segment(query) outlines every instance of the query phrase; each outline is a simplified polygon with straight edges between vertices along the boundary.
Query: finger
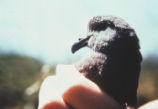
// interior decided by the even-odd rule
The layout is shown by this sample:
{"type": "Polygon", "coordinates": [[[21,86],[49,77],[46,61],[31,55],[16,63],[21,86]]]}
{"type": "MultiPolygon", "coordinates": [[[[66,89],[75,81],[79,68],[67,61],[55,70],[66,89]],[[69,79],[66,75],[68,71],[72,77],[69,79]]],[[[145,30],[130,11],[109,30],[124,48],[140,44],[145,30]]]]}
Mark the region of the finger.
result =
{"type": "Polygon", "coordinates": [[[68,109],[68,107],[64,104],[60,102],[54,101],[51,102],[46,104],[40,108],[38,109],[68,109]]]}
{"type": "Polygon", "coordinates": [[[51,109],[55,107],[55,108],[59,107],[60,109],[64,108],[68,108],[64,101],[63,102],[62,93],[66,90],[71,86],[72,86],[72,84],[74,80],[72,80],[72,76],[73,77],[77,77],[76,74],[79,75],[80,75],[79,72],[77,72],[73,65],[58,65],[57,68],[57,75],[55,76],[50,76],[45,79],[42,84],[40,89],[39,96],[39,109],[49,109],[49,108],[51,109]],[[75,73],[75,76],[74,75],[75,73]]]}
{"type": "Polygon", "coordinates": [[[57,74],[61,80],[65,80],[63,82],[65,88],[63,93],[63,97],[64,101],[70,104],[77,109],[106,109],[104,108],[112,109],[116,108],[119,109],[120,107],[120,105],[114,100],[100,89],[95,83],[86,78],[77,71],[73,65],[60,65],[58,66],[57,67],[57,74]]]}
{"type": "Polygon", "coordinates": [[[146,104],[145,104],[137,109],[158,109],[158,99],[155,100],[151,101],[146,104]]]}
{"type": "Polygon", "coordinates": [[[40,89],[39,96],[39,104],[38,109],[68,109],[66,105],[61,96],[61,94],[58,90],[58,87],[57,80],[56,76],[49,76],[51,77],[47,77],[42,84],[40,89]]]}
{"type": "Polygon", "coordinates": [[[114,100],[100,89],[97,85],[87,79],[86,81],[85,79],[85,84],[81,83],[82,84],[78,85],[72,87],[63,94],[63,99],[77,109],[121,109],[120,105],[114,100]]]}

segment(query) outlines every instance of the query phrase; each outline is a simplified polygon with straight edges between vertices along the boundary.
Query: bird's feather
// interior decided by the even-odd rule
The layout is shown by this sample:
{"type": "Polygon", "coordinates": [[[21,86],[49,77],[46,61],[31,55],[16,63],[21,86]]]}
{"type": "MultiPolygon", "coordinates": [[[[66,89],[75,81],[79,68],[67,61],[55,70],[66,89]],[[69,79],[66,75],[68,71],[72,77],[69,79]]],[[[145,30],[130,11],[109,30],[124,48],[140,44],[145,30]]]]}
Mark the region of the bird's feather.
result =
{"type": "MultiPolygon", "coordinates": [[[[91,35],[86,42],[82,38],[82,44],[84,42],[85,45],[81,47],[87,46],[94,51],[89,54],[89,56],[86,56],[81,60],[75,64],[77,69],[88,78],[93,81],[97,84],[106,92],[123,106],[128,106],[135,107],[136,105],[136,101],[138,82],[141,65],[142,57],[140,52],[139,41],[137,36],[133,28],[130,27],[128,23],[121,19],[113,16],[98,16],[91,19],[88,26],[89,34],[92,34],[91,35]]],[[[76,51],[80,49],[81,48],[77,48],[81,43],[76,43],[75,48],[76,46],[77,50],[73,49],[76,51]]]]}

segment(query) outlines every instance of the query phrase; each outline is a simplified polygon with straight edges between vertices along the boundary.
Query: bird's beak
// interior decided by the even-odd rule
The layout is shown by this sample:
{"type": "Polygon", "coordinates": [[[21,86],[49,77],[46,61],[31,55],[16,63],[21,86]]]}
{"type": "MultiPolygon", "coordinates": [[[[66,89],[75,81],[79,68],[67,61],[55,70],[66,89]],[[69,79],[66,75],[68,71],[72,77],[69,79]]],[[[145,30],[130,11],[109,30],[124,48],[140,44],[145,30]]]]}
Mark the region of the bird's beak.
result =
{"type": "Polygon", "coordinates": [[[81,48],[87,46],[88,44],[88,42],[89,38],[93,35],[91,35],[87,36],[88,37],[81,39],[80,37],[79,41],[73,44],[71,49],[72,53],[74,53],[81,48]]]}

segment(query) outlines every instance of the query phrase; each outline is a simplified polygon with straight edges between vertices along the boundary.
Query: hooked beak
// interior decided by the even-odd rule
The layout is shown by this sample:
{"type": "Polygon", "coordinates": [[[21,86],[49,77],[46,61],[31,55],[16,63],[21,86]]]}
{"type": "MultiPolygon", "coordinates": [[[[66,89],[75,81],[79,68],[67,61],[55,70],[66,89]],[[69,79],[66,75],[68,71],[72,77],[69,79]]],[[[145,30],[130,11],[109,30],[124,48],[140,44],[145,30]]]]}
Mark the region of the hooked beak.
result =
{"type": "Polygon", "coordinates": [[[88,44],[88,42],[89,38],[93,35],[90,35],[85,38],[83,39],[80,38],[79,41],[73,44],[71,49],[72,53],[74,53],[81,48],[87,46],[88,44]]]}

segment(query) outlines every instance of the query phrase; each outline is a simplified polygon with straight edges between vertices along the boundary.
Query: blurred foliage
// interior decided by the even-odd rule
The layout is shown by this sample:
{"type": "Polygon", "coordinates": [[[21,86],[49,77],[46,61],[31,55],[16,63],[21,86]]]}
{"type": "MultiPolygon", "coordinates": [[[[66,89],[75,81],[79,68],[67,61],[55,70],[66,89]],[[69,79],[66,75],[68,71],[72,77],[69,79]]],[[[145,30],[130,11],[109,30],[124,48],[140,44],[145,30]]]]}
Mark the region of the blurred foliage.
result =
{"type": "MultiPolygon", "coordinates": [[[[44,78],[49,75],[55,73],[54,66],[42,65],[42,62],[39,61],[30,57],[11,54],[7,55],[1,54],[0,57],[0,109],[35,109],[37,108],[38,100],[38,91],[41,83],[44,78]]],[[[142,69],[140,77],[138,92],[138,106],[147,102],[154,99],[158,98],[158,57],[154,56],[150,56],[145,59],[144,60],[142,64],[142,69]]]]}
{"type": "Polygon", "coordinates": [[[147,102],[158,98],[158,56],[152,55],[151,55],[145,59],[144,60],[142,64],[142,68],[140,76],[139,84],[138,93],[138,105],[141,105],[147,102]]]}
{"type": "MultiPolygon", "coordinates": [[[[29,97],[27,96],[25,92],[26,88],[33,84],[36,81],[41,77],[38,76],[41,76],[40,72],[42,65],[43,64],[39,61],[30,57],[25,56],[21,56],[13,54],[1,54],[0,57],[0,109],[24,109],[24,105],[25,105],[29,97]]],[[[36,94],[32,96],[32,100],[33,102],[37,101],[37,91],[36,94]]]]}

